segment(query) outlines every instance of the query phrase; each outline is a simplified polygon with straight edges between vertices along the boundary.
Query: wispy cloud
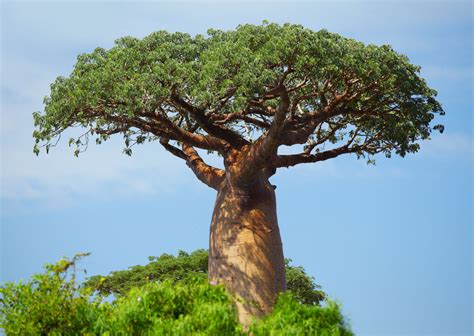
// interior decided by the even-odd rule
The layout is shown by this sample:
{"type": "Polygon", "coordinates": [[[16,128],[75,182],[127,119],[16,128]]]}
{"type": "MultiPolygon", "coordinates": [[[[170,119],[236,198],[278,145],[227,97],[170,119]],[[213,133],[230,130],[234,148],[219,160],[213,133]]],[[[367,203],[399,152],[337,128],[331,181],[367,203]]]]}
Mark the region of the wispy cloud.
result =
{"type": "MultiPolygon", "coordinates": [[[[2,101],[1,146],[1,198],[5,200],[33,200],[48,207],[64,206],[81,197],[98,198],[128,197],[138,197],[149,195],[157,196],[173,192],[177,186],[188,184],[192,178],[192,174],[180,159],[175,158],[167,153],[157,144],[149,143],[137,147],[132,158],[122,154],[123,143],[118,137],[100,146],[91,143],[88,150],[77,158],[73,156],[73,150],[68,147],[64,137],[57,147],[52,148],[48,156],[43,151],[38,158],[32,153],[33,140],[32,136],[33,126],[31,113],[41,106],[33,98],[45,90],[43,83],[31,81],[30,88],[25,81],[25,94],[23,103],[14,102],[8,103],[2,101]]],[[[13,83],[9,86],[16,91],[23,85],[13,83]]],[[[27,68],[36,73],[31,63],[27,68]]]]}
{"type": "Polygon", "coordinates": [[[473,157],[474,153],[474,140],[472,136],[466,133],[453,133],[447,132],[443,134],[437,134],[433,135],[432,140],[423,143],[421,152],[422,154],[431,156],[435,155],[439,157],[463,157],[468,159],[473,157]]]}
{"type": "Polygon", "coordinates": [[[158,145],[138,148],[135,155],[130,158],[121,153],[121,146],[117,143],[113,143],[99,148],[93,147],[76,159],[69,148],[61,148],[53,149],[49,155],[43,154],[37,157],[29,150],[25,148],[7,148],[2,154],[7,160],[2,161],[2,198],[12,200],[34,200],[43,204],[48,205],[59,203],[64,204],[75,199],[85,197],[89,198],[140,197],[147,195],[157,196],[161,194],[172,193],[175,188],[187,184],[193,178],[191,173],[180,160],[172,157],[162,151],[158,145]]]}

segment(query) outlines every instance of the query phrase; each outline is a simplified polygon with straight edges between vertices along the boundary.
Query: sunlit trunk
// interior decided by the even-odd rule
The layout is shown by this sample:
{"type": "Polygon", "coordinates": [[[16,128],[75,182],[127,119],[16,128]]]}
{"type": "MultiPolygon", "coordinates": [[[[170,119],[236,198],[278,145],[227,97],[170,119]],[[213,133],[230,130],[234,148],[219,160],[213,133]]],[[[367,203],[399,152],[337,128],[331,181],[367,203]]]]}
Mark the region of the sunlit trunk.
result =
{"type": "Polygon", "coordinates": [[[226,182],[219,190],[213,214],[210,232],[209,267],[209,281],[213,284],[222,283],[234,296],[238,311],[240,322],[247,327],[254,317],[258,318],[269,313],[272,309],[279,292],[284,291],[286,287],[284,260],[282,246],[277,220],[274,188],[265,177],[244,188],[237,188],[226,182]]]}

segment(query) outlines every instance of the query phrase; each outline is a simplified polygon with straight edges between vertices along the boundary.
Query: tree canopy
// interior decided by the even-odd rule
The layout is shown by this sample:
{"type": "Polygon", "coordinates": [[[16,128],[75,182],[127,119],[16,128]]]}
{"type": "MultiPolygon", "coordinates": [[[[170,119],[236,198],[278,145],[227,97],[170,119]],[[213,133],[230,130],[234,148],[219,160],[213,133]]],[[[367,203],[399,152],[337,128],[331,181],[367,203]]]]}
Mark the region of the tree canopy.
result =
{"type": "Polygon", "coordinates": [[[418,140],[428,139],[433,129],[443,131],[443,125],[429,125],[436,114],[445,114],[435,98],[436,94],[419,75],[420,67],[411,64],[407,57],[396,52],[388,45],[369,45],[323,30],[316,32],[294,24],[281,25],[265,22],[260,25],[243,24],[230,31],[209,29],[206,35],[191,36],[186,33],[159,31],[142,38],[127,37],[119,38],[111,49],[96,48],[93,52],[80,55],[69,77],[58,77],[51,87],[51,93],[44,101],[44,112],[34,112],[36,144],[34,150],[38,154],[41,145],[47,150],[56,144],[62,132],[70,127],[82,127],[83,135],[69,140],[77,155],[86,148],[91,136],[99,144],[114,134],[123,134],[125,146],[124,153],[131,155],[133,145],[158,139],[167,150],[186,161],[204,183],[213,186],[211,178],[198,173],[203,170],[219,179],[222,172],[203,163],[195,148],[216,152],[224,156],[233,151],[242,152],[245,159],[251,160],[251,170],[267,168],[273,170],[302,163],[322,161],[345,153],[355,153],[359,157],[383,153],[388,157],[393,153],[403,156],[419,149],[418,140]],[[279,145],[305,145],[300,154],[277,155],[279,145]]]}

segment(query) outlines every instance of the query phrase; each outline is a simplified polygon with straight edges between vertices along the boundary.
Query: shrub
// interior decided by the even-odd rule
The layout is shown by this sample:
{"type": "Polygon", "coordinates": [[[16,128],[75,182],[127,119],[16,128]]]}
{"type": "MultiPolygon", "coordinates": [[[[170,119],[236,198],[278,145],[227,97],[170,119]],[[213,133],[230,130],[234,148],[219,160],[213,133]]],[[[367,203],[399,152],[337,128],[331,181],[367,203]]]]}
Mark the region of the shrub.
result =
{"type": "Polygon", "coordinates": [[[76,281],[75,272],[71,272],[77,261],[84,255],[77,255],[71,260],[64,259],[53,265],[46,265],[44,273],[35,275],[27,283],[6,283],[0,287],[0,326],[9,335],[29,335],[46,334],[50,335],[71,334],[83,334],[89,332],[97,319],[103,314],[104,305],[90,297],[90,290],[80,288],[76,281]]]}
{"type": "Polygon", "coordinates": [[[298,302],[291,293],[283,293],[280,297],[272,313],[263,319],[255,323],[251,328],[251,334],[256,336],[261,335],[296,335],[335,336],[348,336],[352,334],[348,325],[341,313],[339,305],[332,301],[328,301],[326,307],[304,305],[298,302]]]}
{"type": "Polygon", "coordinates": [[[297,335],[345,336],[352,334],[340,311],[339,306],[330,300],[325,308],[314,304],[303,304],[297,293],[287,292],[280,297],[272,314],[254,323],[246,332],[238,322],[232,299],[222,286],[210,286],[203,276],[191,277],[185,276],[186,281],[174,281],[170,279],[148,282],[132,287],[110,303],[100,295],[93,295],[94,290],[89,286],[80,286],[76,280],[75,267],[76,263],[84,254],[74,256],[72,260],[64,259],[53,265],[46,265],[44,273],[33,276],[27,283],[7,283],[0,286],[0,326],[7,335],[199,335],[297,335]]]}
{"type": "MultiPolygon", "coordinates": [[[[158,257],[149,257],[150,262],[143,266],[141,265],[133,266],[126,270],[115,271],[106,276],[95,276],[91,277],[86,281],[85,286],[92,288],[99,294],[105,296],[112,294],[116,296],[124,295],[132,288],[156,281],[170,280],[174,282],[186,282],[193,278],[207,279],[208,265],[208,252],[203,249],[199,249],[193,252],[188,253],[181,251],[175,256],[167,254],[163,254],[158,257]]],[[[285,264],[288,291],[294,294],[295,299],[302,303],[310,305],[318,305],[325,299],[325,294],[315,282],[313,277],[309,276],[301,266],[293,266],[290,259],[286,259],[286,266],[285,264]]]]}
{"type": "Polygon", "coordinates": [[[133,266],[126,270],[115,271],[106,276],[97,275],[89,278],[84,285],[93,289],[99,294],[103,296],[107,296],[111,294],[119,296],[127,293],[131,288],[144,285],[151,282],[169,280],[176,282],[181,281],[186,282],[194,278],[198,278],[207,279],[208,257],[208,252],[203,249],[199,249],[191,253],[187,253],[181,250],[176,257],[169,254],[163,254],[158,257],[149,257],[149,263],[143,266],[139,265],[133,266]]]}
{"type": "Polygon", "coordinates": [[[126,295],[119,298],[113,304],[110,317],[100,325],[100,332],[115,335],[234,335],[241,334],[241,327],[236,320],[234,307],[231,299],[222,287],[211,286],[200,279],[186,283],[180,283],[174,284],[169,280],[159,283],[150,283],[141,287],[132,288],[126,295]]]}

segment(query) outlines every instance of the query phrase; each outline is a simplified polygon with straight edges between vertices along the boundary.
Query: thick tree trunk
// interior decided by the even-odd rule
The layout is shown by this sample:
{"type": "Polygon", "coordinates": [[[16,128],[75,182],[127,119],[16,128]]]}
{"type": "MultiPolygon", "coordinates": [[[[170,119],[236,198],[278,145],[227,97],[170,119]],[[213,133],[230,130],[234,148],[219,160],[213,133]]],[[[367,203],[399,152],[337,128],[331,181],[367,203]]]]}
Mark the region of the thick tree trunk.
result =
{"type": "Polygon", "coordinates": [[[274,188],[265,177],[252,183],[250,187],[237,188],[226,181],[219,190],[213,214],[210,233],[209,268],[209,280],[211,284],[222,283],[234,296],[238,311],[240,321],[244,326],[248,326],[254,317],[258,318],[270,312],[276,300],[278,293],[286,289],[286,284],[283,251],[277,220],[274,188]]]}

